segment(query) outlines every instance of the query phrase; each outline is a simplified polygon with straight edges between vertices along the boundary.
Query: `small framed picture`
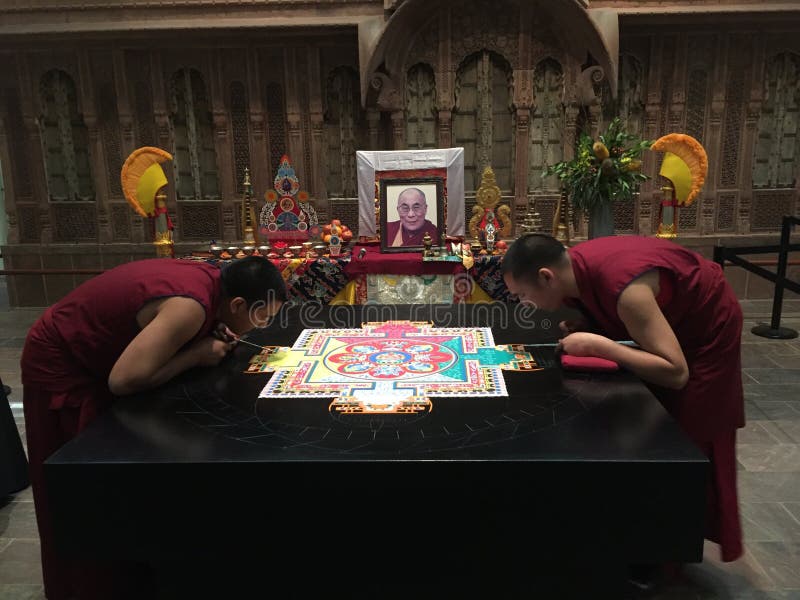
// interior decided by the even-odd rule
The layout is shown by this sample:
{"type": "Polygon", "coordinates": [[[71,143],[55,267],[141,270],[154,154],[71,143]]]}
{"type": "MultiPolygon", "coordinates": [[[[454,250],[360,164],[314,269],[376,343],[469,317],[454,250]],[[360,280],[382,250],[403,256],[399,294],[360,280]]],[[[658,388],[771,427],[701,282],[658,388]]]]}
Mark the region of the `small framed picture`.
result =
{"type": "Polygon", "coordinates": [[[380,182],[381,252],[417,252],[423,250],[425,234],[430,236],[433,246],[438,246],[445,230],[444,199],[444,185],[442,177],[392,179],[384,177],[380,182]]]}

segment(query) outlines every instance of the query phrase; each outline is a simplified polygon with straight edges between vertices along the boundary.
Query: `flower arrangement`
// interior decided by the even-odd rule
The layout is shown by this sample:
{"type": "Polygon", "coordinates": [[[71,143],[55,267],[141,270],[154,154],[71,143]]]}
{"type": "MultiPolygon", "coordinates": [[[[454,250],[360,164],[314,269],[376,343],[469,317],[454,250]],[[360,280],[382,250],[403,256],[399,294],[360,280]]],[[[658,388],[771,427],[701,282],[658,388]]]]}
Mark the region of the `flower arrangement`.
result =
{"type": "Polygon", "coordinates": [[[617,200],[631,200],[639,183],[649,178],[641,172],[641,155],[652,145],[651,141],[640,139],[624,130],[621,120],[617,117],[613,119],[597,141],[585,133],[581,133],[573,160],[563,161],[549,167],[543,172],[543,178],[555,174],[561,182],[575,207],[586,211],[617,200]]]}

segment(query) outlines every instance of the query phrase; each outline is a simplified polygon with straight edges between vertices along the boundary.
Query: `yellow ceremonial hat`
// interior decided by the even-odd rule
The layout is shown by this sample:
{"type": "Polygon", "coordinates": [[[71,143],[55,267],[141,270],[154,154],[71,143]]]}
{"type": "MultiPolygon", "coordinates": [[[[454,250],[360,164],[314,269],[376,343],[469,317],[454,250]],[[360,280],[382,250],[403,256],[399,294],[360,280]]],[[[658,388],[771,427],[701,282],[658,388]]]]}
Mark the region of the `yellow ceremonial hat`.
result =
{"type": "Polygon", "coordinates": [[[155,197],[159,189],[167,185],[168,181],[160,163],[173,159],[172,155],[165,151],[154,147],[143,147],[134,151],[124,163],[121,174],[122,189],[127,200],[138,214],[145,217],[155,216],[155,197]]]}
{"type": "Polygon", "coordinates": [[[684,204],[688,199],[692,186],[692,175],[688,165],[678,156],[670,152],[665,152],[661,167],[659,174],[672,182],[675,192],[675,196],[680,204],[684,204]]]}
{"type": "Polygon", "coordinates": [[[699,194],[703,186],[708,170],[708,164],[707,155],[702,145],[694,138],[686,134],[672,133],[661,137],[652,144],[651,150],[664,153],[660,174],[671,181],[674,187],[676,198],[680,205],[689,206],[699,194]]]}

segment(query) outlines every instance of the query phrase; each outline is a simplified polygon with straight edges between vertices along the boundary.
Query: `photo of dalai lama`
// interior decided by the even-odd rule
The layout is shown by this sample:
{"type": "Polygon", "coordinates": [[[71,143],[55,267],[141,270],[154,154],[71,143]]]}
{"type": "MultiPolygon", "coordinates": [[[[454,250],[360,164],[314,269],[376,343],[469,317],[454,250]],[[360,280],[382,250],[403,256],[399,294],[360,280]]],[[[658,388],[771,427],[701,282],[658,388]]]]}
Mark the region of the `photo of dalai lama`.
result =
{"type": "Polygon", "coordinates": [[[417,187],[407,187],[397,197],[397,212],[399,219],[395,221],[387,221],[386,226],[386,244],[391,247],[422,246],[426,233],[430,236],[434,244],[438,243],[439,236],[436,224],[427,219],[427,201],[425,193],[417,187]]]}

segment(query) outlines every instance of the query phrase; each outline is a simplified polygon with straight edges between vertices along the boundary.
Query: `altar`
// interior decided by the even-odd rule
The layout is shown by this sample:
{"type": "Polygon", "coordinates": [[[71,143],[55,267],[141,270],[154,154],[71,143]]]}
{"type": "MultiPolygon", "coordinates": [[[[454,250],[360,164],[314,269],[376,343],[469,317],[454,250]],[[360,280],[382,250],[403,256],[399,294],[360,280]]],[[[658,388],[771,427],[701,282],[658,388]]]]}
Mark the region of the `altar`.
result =
{"type": "MultiPolygon", "coordinates": [[[[510,298],[500,268],[502,256],[476,256],[472,266],[467,269],[461,262],[425,262],[420,253],[381,254],[375,246],[356,245],[351,253],[334,257],[326,256],[310,258],[301,257],[269,259],[283,273],[291,303],[315,302],[321,304],[363,304],[368,303],[393,304],[436,303],[440,304],[506,301],[510,298]]],[[[196,252],[185,260],[203,260],[213,264],[224,264],[228,261],[211,257],[208,253],[196,252]]]]}

